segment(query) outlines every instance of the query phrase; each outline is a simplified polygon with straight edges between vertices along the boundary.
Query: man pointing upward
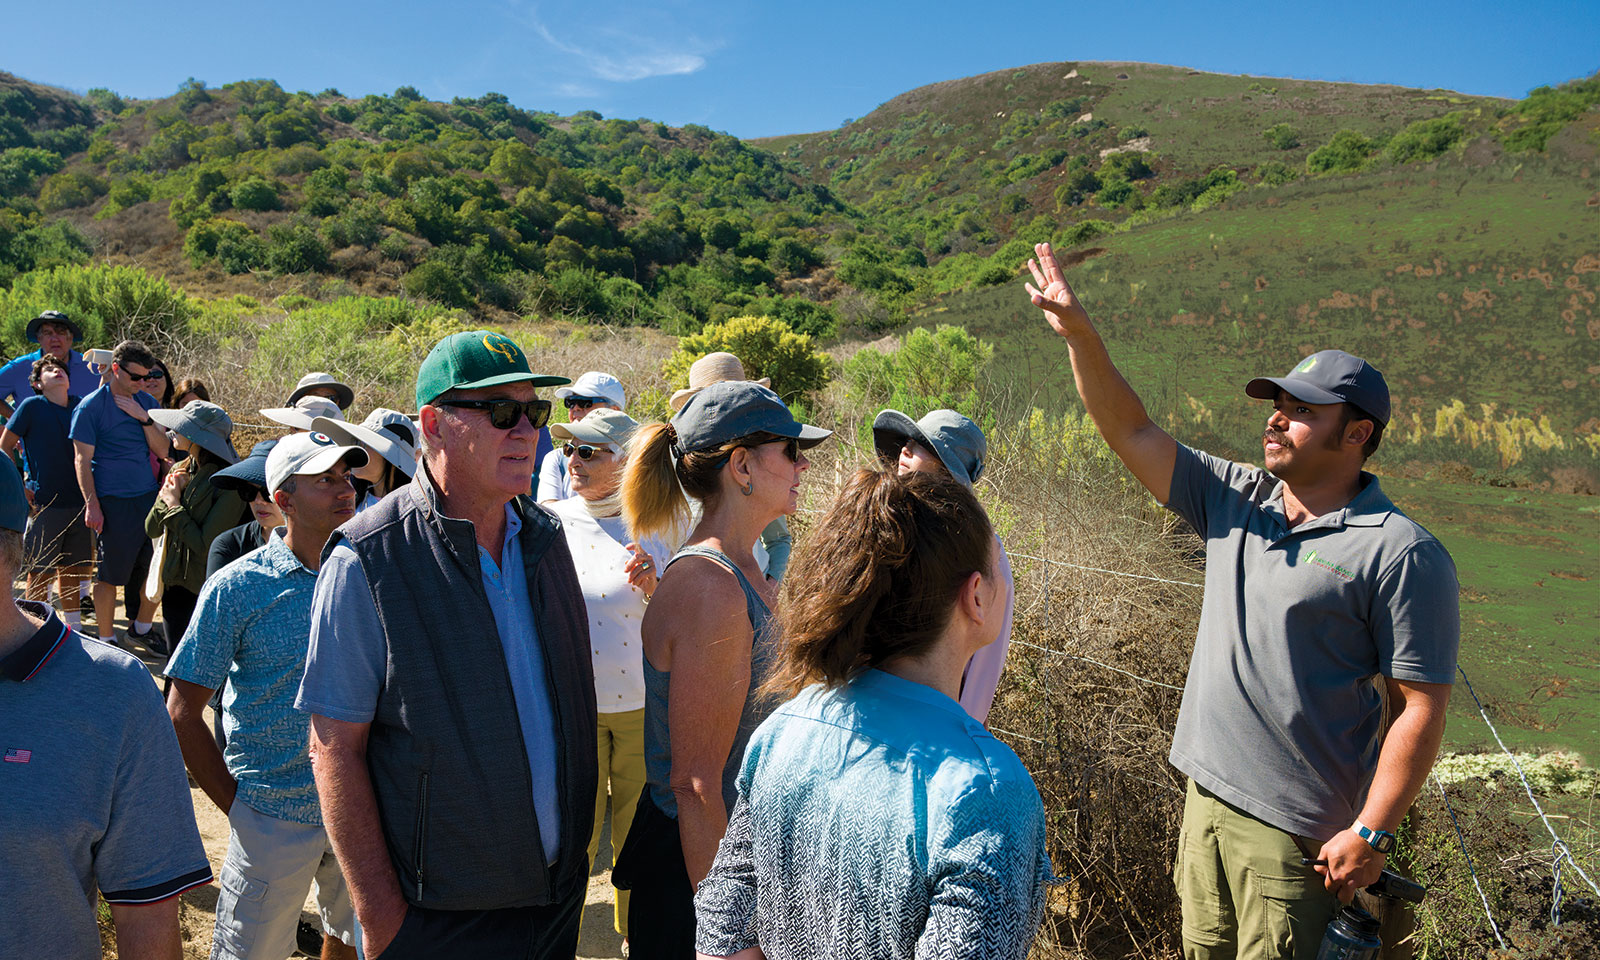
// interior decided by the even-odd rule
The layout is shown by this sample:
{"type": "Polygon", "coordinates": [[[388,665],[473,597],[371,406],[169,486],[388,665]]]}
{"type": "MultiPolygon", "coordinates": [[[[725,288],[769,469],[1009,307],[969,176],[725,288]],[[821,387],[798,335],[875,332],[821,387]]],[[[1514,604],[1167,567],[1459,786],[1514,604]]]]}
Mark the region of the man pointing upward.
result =
{"type": "Polygon", "coordinates": [[[1386,382],[1374,367],[1344,351],[1326,350],[1304,359],[1286,377],[1252,379],[1244,392],[1272,404],[1261,437],[1265,470],[1228,462],[1180,444],[1155,424],[1116,366],[1047,244],[1039,244],[1027,292],[1067,344],[1079,395],[1108,445],[1156,499],[1188,521],[1207,544],[1206,586],[1198,633],[1169,759],[1190,778],[1174,877],[1182,904],[1185,957],[1313,958],[1338,901],[1378,879],[1396,829],[1431,768],[1441,741],[1459,639],[1458,590],[1453,563],[1439,541],[1392,505],[1363,463],[1377,447],[1391,410],[1386,382]],[[1327,860],[1326,867],[1302,866],[1302,856],[1327,860]],[[1384,698],[1394,719],[1383,733],[1384,698]]]}

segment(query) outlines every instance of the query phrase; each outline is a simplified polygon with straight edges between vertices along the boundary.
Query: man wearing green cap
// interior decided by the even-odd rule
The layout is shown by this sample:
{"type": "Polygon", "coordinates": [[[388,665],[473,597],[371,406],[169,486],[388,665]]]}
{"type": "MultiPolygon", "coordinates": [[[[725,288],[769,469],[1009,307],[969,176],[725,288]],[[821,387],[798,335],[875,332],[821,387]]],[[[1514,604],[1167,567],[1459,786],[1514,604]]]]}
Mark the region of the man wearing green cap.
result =
{"type": "Polygon", "coordinates": [[[1228,462],[1180,444],[1156,425],[1116,367],[1047,244],[1039,244],[1027,292],[1068,346],[1078,392],[1106,442],[1156,499],[1187,520],[1207,544],[1206,586],[1195,647],[1173,740],[1170,762],[1190,778],[1174,877],[1182,907],[1185,958],[1314,958],[1338,903],[1377,880],[1399,824],[1431,769],[1442,738],[1459,637],[1458,587],[1452,560],[1437,539],[1397,509],[1362,465],[1376,448],[1391,409],[1383,375],[1362,359],[1337,349],[1305,357],[1286,377],[1252,379],[1245,394],[1273,403],[1261,437],[1265,470],[1228,462]]]}
{"type": "Polygon", "coordinates": [[[537,435],[551,409],[535,388],[569,381],[532,373],[520,346],[504,335],[482,330],[452,335],[436,345],[420,368],[416,390],[423,456],[412,482],[339,528],[325,553],[313,601],[310,651],[296,706],[311,716],[313,761],[325,825],[347,879],[368,955],[393,960],[437,956],[573,957],[587,878],[586,852],[596,790],[596,708],[587,618],[580,585],[558,521],[529,497],[537,435]]]}

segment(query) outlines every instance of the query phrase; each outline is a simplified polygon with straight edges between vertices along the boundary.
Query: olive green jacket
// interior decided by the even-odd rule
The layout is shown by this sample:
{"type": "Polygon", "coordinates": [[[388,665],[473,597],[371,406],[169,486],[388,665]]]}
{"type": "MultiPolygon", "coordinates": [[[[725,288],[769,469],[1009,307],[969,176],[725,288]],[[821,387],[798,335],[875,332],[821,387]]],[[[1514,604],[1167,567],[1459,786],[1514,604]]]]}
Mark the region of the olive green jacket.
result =
{"type": "Polygon", "coordinates": [[[158,498],[146,518],[145,531],[151,539],[166,534],[165,557],[160,574],[163,585],[183,587],[198,594],[205,580],[207,559],[210,546],[217,536],[240,523],[247,506],[237,493],[215,487],[211,478],[220,467],[209,462],[193,475],[181,494],[179,507],[170,507],[158,498]]]}

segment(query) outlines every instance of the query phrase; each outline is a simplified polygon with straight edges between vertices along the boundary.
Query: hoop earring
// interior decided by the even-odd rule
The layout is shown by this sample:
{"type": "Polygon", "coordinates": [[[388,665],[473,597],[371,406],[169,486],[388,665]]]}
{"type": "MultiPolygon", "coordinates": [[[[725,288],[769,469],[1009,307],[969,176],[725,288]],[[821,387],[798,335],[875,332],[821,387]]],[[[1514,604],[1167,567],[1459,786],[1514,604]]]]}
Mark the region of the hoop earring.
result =
{"type": "Polygon", "coordinates": [[[753,478],[752,480],[748,480],[744,486],[740,488],[743,495],[747,497],[753,495],[753,478]]]}

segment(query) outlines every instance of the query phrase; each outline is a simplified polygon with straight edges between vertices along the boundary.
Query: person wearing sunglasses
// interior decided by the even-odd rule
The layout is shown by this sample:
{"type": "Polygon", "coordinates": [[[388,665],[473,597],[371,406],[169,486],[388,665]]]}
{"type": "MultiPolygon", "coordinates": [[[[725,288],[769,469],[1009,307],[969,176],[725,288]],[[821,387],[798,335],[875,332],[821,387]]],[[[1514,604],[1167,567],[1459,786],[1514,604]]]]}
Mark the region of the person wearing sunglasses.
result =
{"type": "MultiPolygon", "coordinates": [[[[553,394],[564,406],[570,423],[580,422],[590,413],[600,410],[622,411],[625,407],[625,392],[620,382],[610,374],[597,371],[587,371],[573,383],[556,389],[553,394]]],[[[542,503],[565,500],[574,494],[567,470],[568,457],[558,446],[543,456],[538,474],[537,500],[542,503]]],[[[552,427],[551,436],[555,438],[555,431],[552,427]]]]}
{"type": "MultiPolygon", "coordinates": [[[[952,409],[932,410],[916,422],[899,410],[885,409],[873,421],[874,444],[882,464],[900,475],[923,473],[947,475],[971,490],[987,468],[987,443],[982,430],[974,421],[952,409]]],[[[999,579],[1005,589],[1003,614],[998,639],[975,652],[962,677],[959,702],[976,721],[986,724],[1008,650],[1012,626],[1015,593],[1012,570],[1005,550],[997,534],[999,579]]]]}
{"type": "Polygon", "coordinates": [[[635,539],[657,536],[676,542],[690,515],[690,496],[702,506],[683,548],[668,562],[643,622],[646,787],[612,877],[616,887],[632,890],[628,922],[634,958],[694,957],[694,888],[710,868],[736,795],[734,781],[750,734],[774,704],[756,694],[778,649],[771,618],[776,589],[758,567],[751,548],[763,527],[797,509],[800,480],[810,464],[803,452],[829,437],[832,432],[799,423],[773,391],[749,381],[724,381],[703,388],[667,423],[641,426],[633,441],[622,489],[625,524],[635,539]]]}
{"type": "MultiPolygon", "coordinates": [[[[75,473],[85,501],[85,523],[97,536],[98,560],[92,592],[99,639],[114,642],[113,621],[117,585],[127,583],[142,553],[148,553],[151,544],[144,530],[144,521],[154,503],[160,483],[150,457],[165,458],[170,448],[166,431],[149,414],[160,402],[141,388],[144,384],[163,379],[154,356],[141,342],[124,340],[114,350],[106,384],[92,392],[74,410],[69,431],[75,450],[75,473]]],[[[148,631],[149,623],[134,626],[148,631]]]]}
{"type": "MultiPolygon", "coordinates": [[[[575,564],[588,614],[598,713],[598,782],[594,823],[587,853],[592,861],[597,852],[608,798],[612,809],[613,863],[622,838],[627,835],[644,781],[644,684],[642,672],[641,626],[662,563],[671,556],[671,549],[659,541],[635,542],[622,520],[620,490],[628,442],[639,424],[619,410],[601,409],[577,422],[552,425],[551,434],[565,456],[573,495],[548,507],[560,519],[575,564]]],[[[613,926],[628,944],[628,891],[617,891],[613,926]]]]}
{"type": "Polygon", "coordinates": [[[551,404],[535,391],[570,381],[533,373],[520,346],[503,334],[481,330],[453,334],[438,343],[419,368],[415,393],[423,457],[413,481],[340,526],[325,550],[312,607],[311,648],[295,706],[311,716],[313,762],[324,822],[351,889],[368,956],[394,960],[439,956],[573,957],[589,873],[587,856],[596,792],[596,698],[584,595],[558,520],[529,497],[538,431],[547,423],[551,404]]]}

